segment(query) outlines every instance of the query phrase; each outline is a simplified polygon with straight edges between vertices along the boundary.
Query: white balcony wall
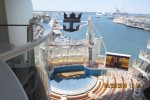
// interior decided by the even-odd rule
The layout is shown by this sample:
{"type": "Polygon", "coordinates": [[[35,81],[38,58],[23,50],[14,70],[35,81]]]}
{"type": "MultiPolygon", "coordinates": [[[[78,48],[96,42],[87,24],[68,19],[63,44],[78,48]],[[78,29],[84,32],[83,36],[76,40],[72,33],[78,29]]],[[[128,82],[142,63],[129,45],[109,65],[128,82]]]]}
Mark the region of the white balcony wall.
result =
{"type": "MultiPolygon", "coordinates": [[[[10,24],[29,24],[29,19],[33,18],[32,17],[33,12],[33,8],[32,5],[31,0],[5,0],[6,13],[7,17],[7,23],[10,24]]],[[[9,26],[8,29],[9,33],[9,37],[10,43],[15,44],[13,45],[17,46],[21,45],[27,42],[27,27],[21,26],[17,27],[13,26],[9,26]]]]}
{"type": "MultiPolygon", "coordinates": [[[[7,23],[10,24],[23,24],[27,25],[29,24],[29,20],[32,18],[33,14],[33,9],[31,0],[5,0],[5,6],[7,19],[7,23]]],[[[26,43],[27,41],[27,26],[9,26],[8,28],[9,42],[15,46],[19,46],[26,43]]],[[[21,61],[26,61],[27,59],[27,54],[25,54],[20,56],[21,61]]]]}

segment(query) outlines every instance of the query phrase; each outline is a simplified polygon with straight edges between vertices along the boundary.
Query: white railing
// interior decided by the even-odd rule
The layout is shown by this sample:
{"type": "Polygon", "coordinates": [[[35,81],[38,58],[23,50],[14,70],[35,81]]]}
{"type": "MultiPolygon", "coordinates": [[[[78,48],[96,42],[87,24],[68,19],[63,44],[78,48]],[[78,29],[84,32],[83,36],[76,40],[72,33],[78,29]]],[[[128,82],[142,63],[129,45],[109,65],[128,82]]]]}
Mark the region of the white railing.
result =
{"type": "Polygon", "coordinates": [[[34,40],[27,43],[18,47],[15,47],[14,49],[4,53],[0,55],[0,59],[4,61],[8,60],[19,55],[24,53],[32,49],[37,46],[43,42],[48,38],[49,38],[52,33],[52,28],[50,26],[40,22],[41,23],[36,23],[45,29],[40,33],[39,37],[36,37],[34,40]]]}
{"type": "MultiPolygon", "coordinates": [[[[88,41],[85,39],[81,40],[68,40],[59,42],[55,41],[56,42],[51,42],[51,45],[62,46],[68,46],[72,45],[76,46],[80,45],[84,45],[88,44],[88,41]]],[[[64,40],[65,40],[65,39],[64,38],[64,40]]]]}
{"type": "Polygon", "coordinates": [[[132,67],[139,71],[149,80],[149,77],[147,73],[139,67],[141,64],[140,62],[134,61],[132,65],[132,67]]]}
{"type": "Polygon", "coordinates": [[[140,60],[134,59],[133,62],[132,66],[140,67],[142,65],[142,61],[140,60]]]}
{"type": "Polygon", "coordinates": [[[140,50],[139,57],[141,59],[148,62],[149,64],[150,62],[150,55],[148,51],[146,50],[140,50]]]}

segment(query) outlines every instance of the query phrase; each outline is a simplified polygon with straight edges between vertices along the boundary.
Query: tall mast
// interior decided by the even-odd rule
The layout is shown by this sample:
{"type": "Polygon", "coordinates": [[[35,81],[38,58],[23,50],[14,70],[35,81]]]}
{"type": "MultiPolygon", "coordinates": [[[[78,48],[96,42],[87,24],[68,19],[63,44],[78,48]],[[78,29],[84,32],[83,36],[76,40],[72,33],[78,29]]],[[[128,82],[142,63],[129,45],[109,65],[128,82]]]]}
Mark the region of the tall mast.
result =
{"type": "Polygon", "coordinates": [[[89,54],[88,52],[89,56],[89,67],[93,65],[93,49],[94,48],[90,47],[94,45],[94,39],[93,32],[91,24],[91,18],[89,18],[88,21],[88,30],[87,35],[88,33],[88,38],[90,46],[88,48],[89,54]]]}

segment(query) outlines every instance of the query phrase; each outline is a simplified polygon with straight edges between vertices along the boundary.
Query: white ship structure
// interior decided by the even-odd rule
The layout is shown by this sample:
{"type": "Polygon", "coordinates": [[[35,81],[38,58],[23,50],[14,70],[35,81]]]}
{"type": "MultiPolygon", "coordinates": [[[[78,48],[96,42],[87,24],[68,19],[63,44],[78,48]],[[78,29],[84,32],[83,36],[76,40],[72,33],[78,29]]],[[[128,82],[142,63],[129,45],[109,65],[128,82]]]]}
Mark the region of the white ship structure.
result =
{"type": "MultiPolygon", "coordinates": [[[[15,0],[11,1],[5,0],[1,0],[0,5],[3,7],[0,10],[1,16],[0,25],[1,29],[0,40],[0,97],[1,100],[148,100],[148,93],[150,86],[149,76],[150,68],[149,52],[142,49],[139,55],[141,60],[134,60],[132,67],[130,64],[130,56],[132,55],[124,54],[114,53],[107,51],[104,41],[90,17],[85,21],[81,21],[82,13],[64,13],[64,18],[61,22],[55,18],[50,16],[46,12],[44,15],[38,14],[33,14],[32,8],[32,4],[30,0],[23,0],[25,1],[15,0]],[[65,31],[71,34],[76,34],[76,31],[78,31],[83,27],[87,27],[87,31],[85,31],[85,39],[76,39],[70,38],[65,35],[65,31]],[[105,50],[105,54],[101,56],[101,49],[103,46],[105,50]],[[12,7],[18,7],[18,9],[12,9],[12,7]],[[13,15],[9,12],[13,12],[16,14],[13,15]],[[28,5],[28,8],[25,6],[28,5]]],[[[148,41],[147,48],[150,49],[150,41],[148,41]]]]}

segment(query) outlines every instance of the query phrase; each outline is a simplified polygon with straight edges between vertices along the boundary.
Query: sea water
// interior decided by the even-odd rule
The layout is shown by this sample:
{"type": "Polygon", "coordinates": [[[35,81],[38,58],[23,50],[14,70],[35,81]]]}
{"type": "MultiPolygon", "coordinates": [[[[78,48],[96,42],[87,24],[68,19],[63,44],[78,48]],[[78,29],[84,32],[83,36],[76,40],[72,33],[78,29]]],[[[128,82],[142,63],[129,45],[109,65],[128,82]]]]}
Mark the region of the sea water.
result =
{"type": "MultiPolygon", "coordinates": [[[[128,27],[122,24],[117,24],[112,22],[112,19],[108,19],[107,16],[102,16],[99,18],[97,18],[95,13],[83,13],[82,16],[82,20],[87,21],[90,15],[92,21],[101,35],[106,46],[108,52],[118,53],[127,54],[131,55],[131,62],[132,64],[132,60],[136,58],[137,60],[139,57],[139,53],[141,49],[148,49],[146,48],[147,44],[149,38],[150,40],[150,32],[142,30],[143,29],[131,28],[133,27],[128,27]]],[[[82,39],[86,37],[87,27],[82,27],[79,31],[70,33],[71,32],[65,32],[65,35],[73,39],[82,39]]],[[[105,54],[106,50],[102,47],[101,54],[105,54]]],[[[57,18],[62,20],[63,19],[63,15],[61,16],[56,16],[57,18]]],[[[99,37],[98,36],[97,33],[95,36],[99,37]]],[[[82,25],[86,23],[81,23],[82,25]]]]}

